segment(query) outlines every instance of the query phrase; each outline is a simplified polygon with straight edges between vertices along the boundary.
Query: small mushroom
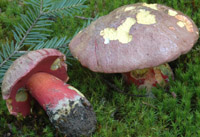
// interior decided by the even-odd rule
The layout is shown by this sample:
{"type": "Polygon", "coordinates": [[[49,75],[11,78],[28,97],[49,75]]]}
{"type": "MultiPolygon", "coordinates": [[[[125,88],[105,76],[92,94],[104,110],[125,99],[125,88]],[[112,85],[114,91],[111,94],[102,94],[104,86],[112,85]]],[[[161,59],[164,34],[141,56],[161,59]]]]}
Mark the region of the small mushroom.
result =
{"type": "Polygon", "coordinates": [[[67,74],[67,66],[64,61],[65,61],[65,56],[60,52],[54,49],[40,49],[42,50],[31,51],[24,55],[18,58],[10,67],[6,73],[3,80],[2,85],[2,93],[3,97],[6,101],[7,107],[9,111],[12,115],[19,116],[19,115],[26,116],[30,113],[31,105],[30,107],[30,102],[32,98],[36,99],[46,112],[52,124],[61,132],[67,135],[72,136],[90,135],[95,129],[96,121],[96,117],[92,107],[88,100],[84,96],[83,94],[73,87],[65,83],[69,78],[67,74]]]}
{"type": "Polygon", "coordinates": [[[137,3],[138,4],[126,5],[118,8],[107,15],[101,17],[92,23],[73,38],[69,45],[70,50],[73,56],[79,60],[83,66],[84,66],[95,72],[110,73],[123,73],[124,77],[130,82],[131,81],[139,87],[143,87],[150,89],[157,84],[165,86],[169,79],[169,77],[174,77],[171,69],[167,63],[176,59],[181,55],[187,53],[193,46],[196,42],[199,36],[199,31],[192,19],[182,13],[164,5],[157,4],[137,3]]]}

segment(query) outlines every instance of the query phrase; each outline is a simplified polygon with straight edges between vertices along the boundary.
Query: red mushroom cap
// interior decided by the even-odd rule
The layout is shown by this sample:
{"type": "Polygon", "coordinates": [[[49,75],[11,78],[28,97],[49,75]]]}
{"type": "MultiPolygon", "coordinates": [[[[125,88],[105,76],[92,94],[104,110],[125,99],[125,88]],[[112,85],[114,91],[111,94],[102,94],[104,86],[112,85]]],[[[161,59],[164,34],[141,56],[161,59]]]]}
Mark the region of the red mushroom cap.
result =
{"type": "Polygon", "coordinates": [[[91,70],[96,72],[113,73],[119,73],[132,71],[132,70],[148,68],[160,65],[174,60],[182,54],[187,53],[193,46],[196,42],[199,36],[199,32],[197,27],[192,20],[181,12],[160,4],[155,4],[137,3],[139,4],[126,5],[118,8],[105,16],[101,17],[92,23],[85,29],[76,35],[72,40],[69,45],[70,50],[73,56],[79,60],[83,66],[87,67],[91,70]]]}
{"type": "Polygon", "coordinates": [[[3,99],[5,99],[10,113],[14,115],[22,114],[24,116],[28,115],[30,112],[30,98],[29,94],[25,91],[22,89],[24,88],[27,81],[31,76],[33,74],[39,72],[46,72],[55,76],[64,81],[67,81],[69,78],[67,74],[67,65],[63,62],[65,61],[65,57],[62,53],[57,50],[53,49],[40,49],[42,50],[31,51],[15,60],[8,70],[5,74],[2,84],[2,88],[1,86],[2,91],[3,99]]]}

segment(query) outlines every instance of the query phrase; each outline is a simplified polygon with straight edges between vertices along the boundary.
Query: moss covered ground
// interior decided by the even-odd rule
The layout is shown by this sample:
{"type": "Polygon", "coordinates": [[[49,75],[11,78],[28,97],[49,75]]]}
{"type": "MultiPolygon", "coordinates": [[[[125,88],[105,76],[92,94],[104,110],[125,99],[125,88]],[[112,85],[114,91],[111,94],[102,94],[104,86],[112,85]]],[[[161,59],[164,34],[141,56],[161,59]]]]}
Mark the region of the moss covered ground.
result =
{"type": "MultiPolygon", "coordinates": [[[[152,91],[156,97],[155,99],[147,98],[132,97],[118,92],[110,87],[103,79],[106,79],[115,84],[117,88],[123,90],[127,93],[132,94],[144,94],[146,91],[139,91],[133,86],[128,86],[124,83],[120,74],[106,74],[94,73],[83,67],[75,60],[69,60],[70,65],[68,71],[70,78],[69,83],[84,93],[84,94],[92,104],[97,117],[97,131],[91,136],[98,137],[163,137],[178,137],[176,136],[196,137],[200,137],[200,55],[200,40],[187,55],[183,55],[178,59],[170,63],[171,66],[175,75],[175,80],[170,82],[170,88],[166,90],[162,88],[154,88],[152,91]],[[172,95],[173,91],[177,96],[175,99],[172,95]]],[[[0,136],[28,137],[45,136],[43,137],[63,136],[53,127],[44,111],[42,109],[37,103],[34,104],[32,114],[25,118],[11,116],[8,112],[5,102],[0,94],[0,136]]],[[[200,0],[134,0],[89,0],[84,4],[88,5],[88,8],[84,10],[82,14],[77,16],[92,18],[105,15],[116,8],[123,5],[139,2],[158,3],[164,4],[182,12],[191,17],[200,29],[200,0]]],[[[21,0],[0,0],[0,42],[5,42],[6,38],[13,39],[12,31],[13,25],[20,21],[20,13],[23,13],[26,9],[21,0]]],[[[65,36],[72,37],[78,28],[82,27],[86,20],[75,17],[65,17],[67,18],[57,19],[53,26],[54,32],[50,35],[55,36],[65,36]]]]}

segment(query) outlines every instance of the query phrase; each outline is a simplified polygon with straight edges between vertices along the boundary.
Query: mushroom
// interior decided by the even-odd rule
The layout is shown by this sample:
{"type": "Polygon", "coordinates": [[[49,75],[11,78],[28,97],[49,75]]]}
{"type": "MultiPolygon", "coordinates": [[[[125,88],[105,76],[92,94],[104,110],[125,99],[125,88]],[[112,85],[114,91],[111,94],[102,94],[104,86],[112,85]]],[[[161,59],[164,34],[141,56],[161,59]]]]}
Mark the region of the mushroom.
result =
{"type": "Polygon", "coordinates": [[[192,20],[181,12],[166,6],[158,4],[137,3],[137,4],[126,5],[118,8],[106,15],[101,17],[92,23],[86,28],[77,34],[71,41],[69,45],[70,50],[73,56],[79,60],[83,66],[84,66],[95,72],[110,73],[122,73],[127,80],[134,83],[139,87],[144,87],[150,90],[155,85],[165,86],[169,80],[169,77],[174,77],[171,69],[167,63],[176,59],[181,55],[187,53],[193,46],[196,42],[199,36],[199,32],[197,27],[192,20]]]}
{"type": "Polygon", "coordinates": [[[83,94],[73,87],[65,83],[69,78],[67,74],[67,66],[64,61],[65,61],[65,57],[62,53],[57,50],[53,49],[40,49],[42,50],[31,51],[15,60],[14,62],[7,71],[4,76],[1,89],[3,97],[6,101],[7,107],[9,111],[12,115],[19,116],[19,115],[26,116],[29,114],[31,109],[30,102],[32,98],[36,99],[46,112],[52,124],[61,132],[67,135],[71,136],[90,135],[95,129],[96,121],[96,117],[92,107],[88,100],[84,96],[83,94]]]}

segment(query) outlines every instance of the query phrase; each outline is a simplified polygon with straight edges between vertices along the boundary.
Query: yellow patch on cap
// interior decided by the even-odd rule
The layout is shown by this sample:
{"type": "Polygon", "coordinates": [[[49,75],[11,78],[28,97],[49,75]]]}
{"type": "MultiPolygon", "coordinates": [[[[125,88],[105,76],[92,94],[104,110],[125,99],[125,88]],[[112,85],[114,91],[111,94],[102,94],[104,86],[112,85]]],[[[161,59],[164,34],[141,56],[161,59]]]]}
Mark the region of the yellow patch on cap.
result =
{"type": "Polygon", "coordinates": [[[171,27],[167,27],[171,30],[175,30],[175,28],[170,26],[171,27]]]}
{"type": "Polygon", "coordinates": [[[166,85],[166,83],[162,76],[162,74],[161,70],[157,69],[154,69],[155,77],[155,79],[159,85],[164,86],[166,85]]]}
{"type": "Polygon", "coordinates": [[[127,12],[125,11],[129,11],[135,9],[135,7],[133,6],[128,6],[130,7],[126,7],[124,11],[127,12]]]}
{"type": "Polygon", "coordinates": [[[129,34],[129,32],[131,28],[136,22],[136,20],[134,18],[128,17],[117,29],[113,28],[106,28],[100,32],[100,35],[103,36],[104,40],[105,40],[104,43],[107,44],[109,43],[109,40],[117,40],[122,43],[125,44],[131,41],[132,39],[132,35],[129,34]]]}
{"type": "Polygon", "coordinates": [[[168,11],[168,15],[172,16],[176,16],[178,13],[176,11],[169,9],[168,11]]]}
{"type": "Polygon", "coordinates": [[[194,30],[193,30],[193,25],[192,22],[186,16],[183,16],[183,15],[176,15],[175,18],[179,20],[179,22],[176,23],[181,27],[184,27],[185,26],[188,32],[189,31],[189,32],[194,32],[194,30]],[[183,25],[185,25],[183,26],[183,25]]]}
{"type": "Polygon", "coordinates": [[[157,5],[158,4],[150,4],[144,3],[143,6],[156,10],[158,10],[157,5]]]}
{"type": "Polygon", "coordinates": [[[186,25],[181,21],[178,21],[177,24],[177,25],[182,28],[186,25]]]}
{"type": "Polygon", "coordinates": [[[7,99],[6,102],[7,107],[10,113],[11,112],[12,112],[13,107],[12,106],[12,99],[7,99]]]}
{"type": "Polygon", "coordinates": [[[146,68],[144,69],[139,69],[131,71],[130,74],[131,77],[137,79],[144,78],[147,73],[148,73],[150,69],[146,68]]]}
{"type": "Polygon", "coordinates": [[[137,23],[140,24],[149,25],[157,23],[156,22],[156,20],[155,15],[151,14],[150,15],[150,11],[147,11],[143,9],[140,9],[139,14],[138,12],[136,16],[137,20],[137,23]]]}
{"type": "Polygon", "coordinates": [[[78,34],[82,32],[82,30],[78,32],[78,34]]]}
{"type": "Polygon", "coordinates": [[[18,90],[16,95],[15,98],[16,102],[25,102],[28,98],[28,92],[27,94],[26,89],[22,88],[18,90]]]}
{"type": "Polygon", "coordinates": [[[75,88],[71,86],[68,86],[68,88],[77,92],[80,96],[84,97],[84,96],[80,91],[75,88]]]}
{"type": "Polygon", "coordinates": [[[118,16],[114,17],[118,19],[120,17],[118,16]]]}
{"type": "Polygon", "coordinates": [[[61,60],[62,59],[58,58],[52,63],[54,64],[52,64],[50,69],[54,71],[60,68],[61,68],[61,60]]]}

